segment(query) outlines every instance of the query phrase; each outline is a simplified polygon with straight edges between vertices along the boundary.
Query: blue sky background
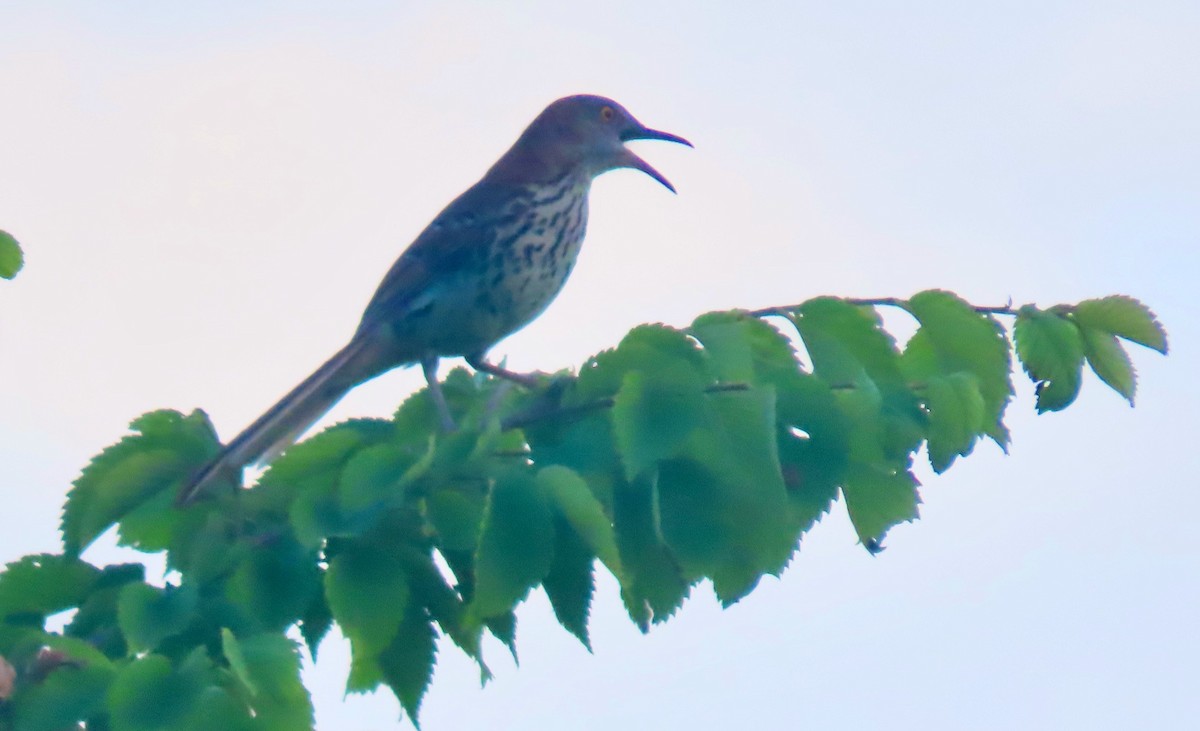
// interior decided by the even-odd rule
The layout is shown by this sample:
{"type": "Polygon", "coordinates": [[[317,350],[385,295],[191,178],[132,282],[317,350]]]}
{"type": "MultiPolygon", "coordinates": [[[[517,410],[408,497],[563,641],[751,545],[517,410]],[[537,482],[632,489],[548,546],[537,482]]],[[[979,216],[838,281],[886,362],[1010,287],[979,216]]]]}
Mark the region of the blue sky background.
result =
{"type": "MultiPolygon", "coordinates": [[[[1200,549],[1195,538],[1200,460],[1197,278],[1200,271],[1200,6],[1193,2],[825,3],[289,3],[9,2],[0,6],[0,225],[24,243],[29,265],[14,282],[0,283],[0,561],[57,547],[57,514],[70,479],[137,414],[159,407],[205,408],[228,438],[344,342],[384,270],[436,211],[481,174],[546,103],[570,92],[610,94],[650,125],[690,137],[696,150],[643,142],[638,149],[678,186],[676,197],[634,172],[611,173],[594,186],[589,239],[570,285],[541,320],[496,348],[516,368],[552,370],[578,363],[642,321],[684,324],[703,310],[791,303],[816,295],[903,296],[928,287],[950,288],[979,303],[1069,302],[1112,293],[1134,294],[1153,306],[1172,334],[1172,356],[1134,352],[1142,382],[1135,410],[1088,375],[1078,404],[1063,414],[1034,417],[1029,385],[1018,380],[1010,457],[987,445],[940,478],[924,472],[922,521],[893,530],[885,554],[872,558],[858,545],[840,507],[810,534],[790,569],[726,612],[701,587],[678,618],[642,637],[624,616],[613,581],[602,580],[593,619],[594,657],[556,625],[541,594],[520,611],[521,668],[489,646],[496,681],[480,691],[474,667],[447,645],[422,716],[425,729],[983,728],[1171,728],[1196,715],[1200,549]]],[[[397,729],[398,706],[388,693],[341,700],[347,649],[332,639],[309,674],[322,728],[397,729]]],[[[421,382],[412,370],[392,373],[352,393],[329,418],[386,414],[421,382]]],[[[88,554],[99,563],[123,557],[109,542],[88,554]]]]}

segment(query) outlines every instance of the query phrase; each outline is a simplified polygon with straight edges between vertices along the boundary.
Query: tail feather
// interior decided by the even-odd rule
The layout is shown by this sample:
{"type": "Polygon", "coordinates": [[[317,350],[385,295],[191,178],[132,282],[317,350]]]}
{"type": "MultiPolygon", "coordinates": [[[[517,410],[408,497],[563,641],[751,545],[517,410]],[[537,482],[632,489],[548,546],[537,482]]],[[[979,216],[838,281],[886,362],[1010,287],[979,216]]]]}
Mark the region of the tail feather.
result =
{"type": "Polygon", "coordinates": [[[348,344],[232,440],[182,488],[176,500],[176,505],[186,505],[207,492],[215,482],[238,479],[243,466],[269,462],[293,443],[353,387],[384,370],[366,338],[356,338],[348,344]]]}

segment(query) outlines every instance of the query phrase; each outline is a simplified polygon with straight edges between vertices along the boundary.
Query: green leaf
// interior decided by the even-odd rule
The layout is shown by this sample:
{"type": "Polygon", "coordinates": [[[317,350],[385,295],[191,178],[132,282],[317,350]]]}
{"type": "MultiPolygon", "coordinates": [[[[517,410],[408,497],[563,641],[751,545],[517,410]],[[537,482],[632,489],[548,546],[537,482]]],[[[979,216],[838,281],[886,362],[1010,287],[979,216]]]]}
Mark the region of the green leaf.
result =
{"type": "Polygon", "coordinates": [[[421,702],[432,678],[436,657],[436,644],[437,634],[424,610],[419,605],[410,605],[394,639],[380,656],[378,661],[384,680],[394,693],[415,726],[419,729],[419,710],[421,702]]]}
{"type": "Polygon", "coordinates": [[[412,600],[421,604],[445,634],[449,636],[455,644],[478,663],[484,680],[490,679],[490,674],[483,662],[480,649],[481,630],[478,625],[468,626],[465,620],[466,608],[458,592],[448,584],[430,555],[415,550],[400,552],[413,589],[412,600]]]}
{"type": "Polygon", "coordinates": [[[272,632],[259,633],[248,637],[236,638],[232,632],[223,629],[222,636],[224,653],[235,676],[247,691],[247,696],[255,718],[260,727],[277,731],[308,731],[313,725],[313,710],[310,698],[300,679],[300,662],[297,645],[285,636],[272,632]]]}
{"type": "Polygon", "coordinates": [[[183,724],[178,727],[181,731],[210,731],[215,728],[224,731],[264,731],[275,728],[251,716],[249,709],[243,701],[233,695],[230,689],[213,686],[209,686],[202,690],[193,707],[193,711],[183,724]]]}
{"type": "Polygon", "coordinates": [[[374,545],[349,542],[339,547],[339,551],[330,561],[325,576],[325,595],[334,618],[352,643],[354,653],[374,657],[391,643],[405,614],[410,592],[406,573],[399,557],[374,545]]]}
{"type": "MultiPolygon", "coordinates": [[[[185,417],[177,411],[163,410],[146,414],[132,422],[130,428],[136,433],[107,448],[91,461],[75,481],[64,509],[62,525],[64,545],[68,553],[77,553],[114,523],[152,497],[177,486],[216,453],[220,446],[205,414],[197,411],[185,417]]],[[[157,518],[170,526],[185,512],[164,507],[157,511],[157,518]]],[[[139,546],[138,535],[123,535],[123,543],[139,546]]],[[[154,549],[161,548],[161,533],[155,533],[154,549]]]]}
{"type": "Polygon", "coordinates": [[[928,437],[929,458],[935,472],[940,473],[948,469],[959,455],[965,456],[971,453],[978,435],[989,422],[994,423],[984,396],[981,392],[979,379],[972,373],[959,371],[948,376],[936,376],[929,379],[926,387],[925,398],[930,417],[928,437]]]}
{"type": "Polygon", "coordinates": [[[549,502],[595,556],[603,562],[615,576],[621,576],[621,566],[612,524],[600,503],[580,476],[566,467],[551,465],[540,470],[536,476],[537,483],[544,492],[549,502]]]}
{"type": "Polygon", "coordinates": [[[651,371],[664,367],[677,372],[686,372],[689,368],[700,371],[704,368],[704,359],[699,349],[683,332],[663,325],[642,325],[631,330],[615,349],[604,351],[589,359],[579,371],[571,403],[582,403],[615,395],[622,387],[626,374],[631,371],[651,371]]]}
{"type": "Polygon", "coordinates": [[[1088,327],[1080,327],[1085,354],[1089,365],[1100,379],[1124,397],[1133,405],[1136,391],[1136,373],[1128,354],[1114,335],[1088,327]]]}
{"type": "Polygon", "coordinates": [[[1114,295],[1102,298],[1087,300],[1079,303],[1073,310],[1073,318],[1080,326],[1099,330],[1140,344],[1164,354],[1168,352],[1167,336],[1165,330],[1152,311],[1136,299],[1122,295],[1114,295]]]}
{"type": "Polygon", "coordinates": [[[483,618],[504,614],[521,601],[547,574],[552,563],[554,534],[550,514],[545,497],[528,470],[516,469],[498,476],[488,500],[476,557],[475,572],[476,581],[470,609],[473,616],[483,618]]]}
{"type": "Polygon", "coordinates": [[[510,609],[506,612],[489,617],[484,620],[484,624],[492,635],[508,648],[515,663],[519,664],[516,642],[516,631],[517,623],[515,611],[510,609]]]}
{"type": "MultiPolygon", "coordinates": [[[[723,382],[743,382],[774,386],[780,396],[789,391],[799,379],[803,377],[793,346],[775,327],[763,321],[740,312],[715,312],[703,315],[695,320],[688,330],[702,343],[708,370],[716,380],[723,382]]],[[[787,403],[781,399],[778,410],[782,418],[789,418],[792,414],[787,403]]]]}
{"type": "Polygon", "coordinates": [[[0,230],[0,278],[11,280],[20,270],[24,263],[22,251],[17,241],[7,232],[0,230]]]}
{"type": "Polygon", "coordinates": [[[1010,347],[1003,328],[992,316],[976,312],[971,305],[950,292],[932,290],[914,294],[906,306],[922,326],[906,346],[902,359],[902,367],[909,380],[927,382],[937,377],[966,373],[974,377],[977,392],[982,399],[983,417],[980,428],[1003,448],[1007,446],[1008,435],[1003,423],[1004,412],[1012,395],[1010,347]]]}
{"type": "Polygon", "coordinates": [[[900,359],[893,338],[883,330],[878,315],[873,309],[830,298],[819,298],[805,302],[792,318],[812,360],[814,374],[830,386],[838,390],[843,407],[852,406],[851,421],[857,422],[856,431],[860,430],[864,419],[871,422],[869,438],[881,451],[881,458],[894,462],[907,459],[908,454],[916,449],[924,437],[925,415],[900,368],[900,359]]]}
{"type": "Polygon", "coordinates": [[[1017,353],[1024,369],[1036,384],[1038,413],[1061,410],[1073,402],[1079,391],[1084,353],[1081,335],[1076,325],[1053,311],[1042,311],[1028,304],[1018,311],[1014,331],[1017,353]]]}
{"type": "Polygon", "coordinates": [[[899,355],[892,337],[883,329],[877,314],[870,308],[854,305],[835,298],[822,297],[805,302],[797,311],[794,321],[812,360],[814,373],[828,383],[837,386],[855,384],[864,374],[884,388],[905,386],[899,366],[899,355]]]}
{"type": "Polygon", "coordinates": [[[226,596],[247,614],[260,629],[281,630],[297,621],[310,605],[314,594],[320,590],[320,575],[316,563],[316,553],[302,546],[288,534],[279,535],[247,552],[230,577],[226,587],[226,596]]]}
{"type": "Polygon", "coordinates": [[[453,550],[474,551],[477,547],[487,501],[487,494],[475,485],[455,485],[436,490],[427,498],[426,505],[428,518],[438,536],[440,546],[453,550]]]}
{"type": "Polygon", "coordinates": [[[662,534],[683,567],[686,577],[709,577],[720,600],[728,606],[750,591],[764,573],[778,574],[797,543],[798,531],[790,518],[788,499],[776,450],[774,390],[768,387],[748,391],[711,394],[706,422],[690,438],[684,458],[662,464],[658,485],[662,534]]]}
{"type": "Polygon", "coordinates": [[[786,422],[778,437],[778,449],[782,475],[787,489],[792,522],[797,532],[807,531],[828,509],[836,498],[848,465],[849,441],[849,423],[831,390],[819,379],[806,375],[790,388],[787,395],[779,398],[780,403],[789,401],[795,417],[786,422]]]}
{"type": "Polygon", "coordinates": [[[309,650],[312,660],[316,662],[319,645],[332,626],[333,620],[332,612],[322,591],[314,594],[309,606],[301,617],[299,629],[302,637],[309,650]]]}
{"type": "Polygon", "coordinates": [[[29,555],[6,565],[0,576],[0,618],[10,615],[27,613],[45,616],[79,605],[91,590],[101,573],[97,568],[74,557],[49,554],[29,555]]]}
{"type": "Polygon", "coordinates": [[[558,465],[570,468],[585,479],[590,490],[605,509],[611,509],[613,484],[617,480],[621,480],[624,471],[615,444],[611,416],[607,411],[595,411],[582,418],[564,422],[560,420],[545,420],[530,425],[524,430],[534,465],[558,465]]]}
{"type": "Polygon", "coordinates": [[[347,461],[341,475],[339,489],[343,507],[349,511],[368,511],[399,503],[403,496],[401,479],[414,462],[413,458],[395,445],[386,443],[361,449],[347,461]]]}
{"type": "Polygon", "coordinates": [[[120,590],[117,606],[117,621],[122,633],[133,650],[154,650],[164,638],[178,634],[187,628],[196,617],[198,595],[194,584],[188,583],[178,587],[169,586],[163,589],[140,583],[129,583],[120,590]]]}
{"type": "Polygon", "coordinates": [[[866,464],[852,464],[842,487],[851,521],[863,545],[873,552],[878,551],[887,532],[895,525],[902,522],[910,522],[918,517],[919,496],[916,490],[919,484],[910,472],[900,470],[890,471],[866,464]]]}
{"type": "MultiPolygon", "coordinates": [[[[173,669],[170,660],[162,655],[150,654],[135,659],[119,671],[108,691],[107,698],[112,731],[156,731],[173,728],[194,712],[200,696],[207,686],[206,667],[198,662],[186,662],[178,669],[173,669]]],[[[203,655],[203,647],[196,650],[203,655]]]]}
{"type": "Polygon", "coordinates": [[[594,575],[593,571],[595,555],[565,519],[560,514],[555,521],[556,528],[554,550],[554,559],[549,572],[543,581],[543,587],[550,601],[556,617],[563,627],[577,637],[590,653],[591,649],[587,625],[594,588],[594,575]]]}
{"type": "Polygon", "coordinates": [[[682,604],[690,591],[690,583],[684,577],[677,559],[663,541],[660,523],[658,494],[654,479],[643,478],[633,483],[619,483],[613,493],[614,525],[624,578],[621,587],[621,595],[631,618],[644,633],[651,622],[658,623],[667,620],[682,604]]]}
{"type": "Polygon", "coordinates": [[[58,731],[73,728],[101,712],[108,688],[115,674],[111,664],[90,662],[73,663],[60,666],[39,682],[23,685],[11,700],[12,717],[15,722],[13,728],[23,731],[58,731]]]}
{"type": "Polygon", "coordinates": [[[702,416],[704,396],[700,376],[693,370],[657,371],[652,375],[639,371],[627,372],[612,409],[613,428],[619,450],[623,460],[627,479],[632,479],[655,465],[658,461],[675,456],[702,416]]]}
{"type": "Polygon", "coordinates": [[[122,588],[132,582],[142,582],[144,578],[144,567],[140,564],[119,564],[106,567],[94,583],[69,624],[65,628],[65,634],[86,641],[109,657],[125,657],[128,647],[117,623],[117,603],[122,588]]]}
{"type": "Polygon", "coordinates": [[[347,461],[360,449],[387,440],[394,432],[394,423],[381,419],[352,419],[332,426],[307,439],[292,446],[271,464],[259,479],[257,486],[244,497],[255,506],[270,509],[288,510],[294,503],[302,498],[313,499],[312,493],[330,494],[337,486],[347,461]]]}

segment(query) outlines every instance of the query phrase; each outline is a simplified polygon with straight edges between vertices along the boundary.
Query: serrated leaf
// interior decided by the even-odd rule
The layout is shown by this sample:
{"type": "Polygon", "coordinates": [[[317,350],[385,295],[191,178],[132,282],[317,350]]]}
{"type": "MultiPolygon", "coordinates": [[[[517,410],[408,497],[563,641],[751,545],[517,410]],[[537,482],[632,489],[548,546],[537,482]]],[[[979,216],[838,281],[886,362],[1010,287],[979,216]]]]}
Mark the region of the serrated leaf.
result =
{"type": "Polygon", "coordinates": [[[222,652],[225,657],[234,676],[239,682],[251,699],[259,693],[258,688],[249,670],[236,637],[229,629],[221,627],[222,652]]]}
{"type": "Polygon", "coordinates": [[[323,592],[316,592],[313,597],[308,607],[300,619],[299,629],[313,661],[316,662],[319,645],[332,626],[333,617],[323,592]]]}
{"type": "Polygon", "coordinates": [[[50,554],[29,555],[6,565],[0,576],[0,618],[10,615],[26,613],[46,616],[78,605],[91,590],[101,573],[96,567],[75,557],[50,554]]]}
{"type": "Polygon", "coordinates": [[[613,436],[611,415],[606,412],[596,411],[582,418],[569,421],[547,420],[529,425],[524,431],[530,451],[531,458],[535,465],[559,465],[570,468],[585,479],[594,496],[607,510],[611,510],[613,483],[624,474],[613,436]]]}
{"type": "Polygon", "coordinates": [[[1088,327],[1080,327],[1086,358],[1092,369],[1100,379],[1124,397],[1133,406],[1136,390],[1136,373],[1128,354],[1114,335],[1088,327]]]}
{"type": "Polygon", "coordinates": [[[135,659],[119,671],[108,689],[107,700],[112,731],[159,731],[165,728],[171,728],[193,713],[200,695],[207,685],[205,669],[197,663],[186,663],[177,670],[172,668],[170,660],[162,655],[150,654],[135,659]]]}
{"type": "Polygon", "coordinates": [[[774,389],[766,387],[747,391],[711,394],[704,425],[693,433],[682,458],[664,463],[660,470],[658,486],[663,537],[680,561],[687,577],[709,577],[720,600],[728,607],[751,590],[763,574],[780,572],[797,543],[798,531],[790,518],[788,500],[776,451],[774,389]]]}
{"type": "Polygon", "coordinates": [[[1074,323],[1051,311],[1042,311],[1027,304],[1018,311],[1014,331],[1017,353],[1024,369],[1036,385],[1038,412],[1061,410],[1074,401],[1079,391],[1084,354],[1082,339],[1078,328],[1074,323]]]}
{"type": "Polygon", "coordinates": [[[925,415],[901,371],[899,353],[891,336],[883,330],[877,313],[872,309],[829,298],[818,298],[804,303],[792,318],[813,362],[813,373],[831,387],[837,389],[843,409],[853,407],[847,412],[857,431],[864,419],[870,422],[870,441],[881,453],[881,458],[894,463],[905,460],[924,438],[925,415]]]}
{"type": "Polygon", "coordinates": [[[343,468],[339,483],[339,491],[343,507],[349,511],[361,511],[378,510],[387,505],[397,504],[403,496],[401,480],[414,462],[413,458],[395,445],[385,443],[360,449],[348,460],[343,468]]]}
{"type": "MultiPolygon", "coordinates": [[[[772,385],[782,394],[796,379],[802,376],[794,349],[789,341],[771,324],[739,312],[715,312],[703,315],[695,320],[689,330],[703,345],[707,368],[716,380],[727,382],[743,382],[772,385]]],[[[780,414],[786,413],[786,409],[781,409],[780,414]]]]}
{"type": "Polygon", "coordinates": [[[938,376],[949,376],[965,372],[974,376],[984,411],[983,425],[979,427],[1003,448],[1007,446],[1007,432],[1003,424],[1004,412],[1012,394],[1010,346],[1003,329],[993,317],[975,311],[971,305],[950,292],[931,290],[916,294],[907,302],[907,308],[922,325],[906,346],[902,359],[902,367],[909,380],[926,382],[938,376]]]}
{"type": "Polygon", "coordinates": [[[115,673],[110,664],[71,663],[58,667],[40,682],[25,684],[10,702],[14,728],[23,731],[59,731],[75,727],[78,723],[86,721],[101,712],[107,691],[115,673]]]}
{"type": "Polygon", "coordinates": [[[960,372],[945,376],[934,376],[927,381],[925,399],[929,413],[928,451],[931,464],[935,472],[940,473],[949,468],[958,456],[965,456],[971,453],[978,436],[994,417],[988,411],[989,406],[980,390],[980,382],[973,373],[960,372]]]}
{"type": "MultiPolygon", "coordinates": [[[[107,448],[91,461],[75,481],[64,509],[62,524],[64,546],[68,553],[77,553],[118,520],[147,500],[182,481],[219,450],[220,446],[204,412],[194,412],[186,417],[177,411],[164,410],[143,415],[130,425],[136,433],[107,448]]],[[[173,525],[182,511],[163,510],[158,514],[161,520],[173,525]]],[[[130,538],[129,543],[136,543],[136,538],[130,538]]]]}
{"type": "Polygon", "coordinates": [[[81,639],[110,657],[124,657],[127,653],[127,645],[117,623],[117,602],[122,587],[132,582],[142,582],[144,578],[144,567],[140,564],[120,564],[106,567],[94,583],[69,624],[65,628],[64,632],[71,637],[81,639]]]}
{"type": "Polygon", "coordinates": [[[611,521],[585,481],[571,469],[556,465],[551,465],[539,471],[536,478],[538,485],[545,493],[549,502],[564,519],[573,531],[578,534],[590,551],[604,563],[615,576],[621,577],[621,566],[611,521]]]}
{"type": "MultiPolygon", "coordinates": [[[[247,688],[254,688],[248,700],[255,718],[261,727],[277,731],[308,731],[313,725],[313,710],[310,697],[300,678],[300,660],[296,643],[281,634],[266,632],[238,638],[228,647],[236,647],[236,654],[240,656],[241,671],[250,682],[242,681],[247,688]]],[[[233,639],[233,633],[225,632],[229,637],[233,639]]]]}
{"type": "Polygon", "coordinates": [[[894,526],[902,522],[910,522],[918,517],[919,496],[917,492],[918,482],[908,471],[890,471],[871,465],[857,463],[850,466],[843,488],[843,492],[851,521],[863,545],[873,552],[877,551],[888,531],[894,526]]]}
{"type": "Polygon", "coordinates": [[[508,612],[528,594],[548,573],[552,561],[554,532],[546,499],[528,470],[511,470],[498,476],[489,496],[475,561],[475,584],[470,609],[473,616],[481,618],[493,617],[508,612]]]}
{"type": "Polygon", "coordinates": [[[208,686],[202,690],[191,714],[182,725],[178,727],[181,731],[211,731],[216,728],[225,731],[264,731],[275,728],[251,716],[249,710],[241,699],[236,697],[227,689],[214,686],[208,686]]]}
{"type": "Polygon", "coordinates": [[[813,376],[805,376],[790,388],[787,396],[779,399],[791,401],[795,416],[786,422],[778,437],[778,449],[782,475],[787,489],[792,522],[798,533],[808,530],[820,516],[827,512],[836,498],[849,461],[849,424],[833,393],[826,384],[813,376]]]}
{"type": "Polygon", "coordinates": [[[419,605],[410,605],[405,617],[394,639],[380,656],[378,662],[382,672],[384,681],[394,693],[414,725],[419,728],[419,711],[421,702],[432,678],[436,657],[436,634],[424,610],[419,605]]]}
{"type": "Polygon", "coordinates": [[[651,622],[657,623],[665,621],[680,607],[690,592],[690,584],[684,577],[677,559],[663,541],[659,517],[657,490],[652,479],[644,478],[632,484],[621,482],[614,491],[614,527],[624,575],[621,588],[621,595],[631,618],[643,632],[647,631],[651,622]]]}
{"type": "Polygon", "coordinates": [[[1114,295],[1102,298],[1086,300],[1076,305],[1073,311],[1073,318],[1080,326],[1099,330],[1138,343],[1164,354],[1168,352],[1167,333],[1152,311],[1136,299],[1122,295],[1114,295]]]}
{"type": "Polygon", "coordinates": [[[23,253],[17,241],[7,232],[0,230],[0,278],[12,280],[24,265],[23,253]]]}
{"type": "Polygon", "coordinates": [[[542,584],[560,625],[577,637],[586,648],[591,651],[587,625],[594,588],[594,567],[595,555],[561,515],[555,519],[556,528],[553,564],[542,584]]]}
{"type": "Polygon", "coordinates": [[[437,534],[440,546],[453,550],[474,551],[477,546],[488,496],[480,489],[468,486],[446,486],[432,493],[426,500],[427,517],[437,534]]]}
{"type": "Polygon", "coordinates": [[[187,628],[196,616],[198,596],[195,586],[191,582],[178,587],[168,587],[161,589],[141,583],[129,583],[120,590],[117,605],[117,616],[118,626],[131,648],[138,651],[153,650],[166,638],[178,634],[187,628]]]}
{"type": "Polygon", "coordinates": [[[258,505],[286,509],[296,498],[297,494],[313,491],[332,491],[337,485],[346,462],[360,449],[388,439],[394,432],[395,427],[391,421],[380,419],[352,419],[331,426],[311,437],[292,446],[272,463],[259,479],[257,487],[246,495],[258,505]]]}
{"type": "Polygon", "coordinates": [[[252,619],[256,626],[262,629],[281,630],[298,620],[310,604],[314,593],[320,590],[320,578],[315,552],[304,547],[286,533],[245,553],[226,584],[226,596],[252,619]]]}
{"type": "Polygon", "coordinates": [[[350,640],[355,654],[375,656],[391,643],[404,616],[410,595],[407,575],[399,558],[393,553],[373,545],[350,542],[342,547],[330,561],[325,576],[325,595],[334,618],[350,640]]]}
{"type": "Polygon", "coordinates": [[[863,372],[882,387],[903,386],[904,380],[899,368],[899,355],[892,337],[883,329],[877,314],[869,308],[853,305],[839,299],[823,297],[804,302],[793,318],[812,360],[814,373],[831,385],[848,385],[857,382],[863,372]]]}
{"type": "Polygon", "coordinates": [[[579,371],[571,399],[572,403],[586,402],[615,395],[621,387],[627,372],[639,370],[653,370],[664,366],[680,371],[691,369],[700,370],[704,369],[704,359],[699,349],[683,332],[663,325],[642,325],[631,330],[615,349],[604,351],[591,358],[579,371]]]}
{"type": "Polygon", "coordinates": [[[477,662],[485,680],[491,676],[483,662],[480,649],[481,629],[478,625],[468,626],[465,621],[466,607],[458,593],[448,583],[429,555],[415,550],[400,552],[413,587],[412,600],[421,603],[441,629],[456,645],[477,662]]]}
{"type": "Polygon", "coordinates": [[[493,636],[508,648],[515,664],[519,664],[518,652],[516,645],[516,636],[517,622],[515,611],[510,610],[503,613],[489,617],[483,620],[484,625],[493,636]]]}
{"type": "Polygon", "coordinates": [[[640,371],[633,371],[626,374],[612,409],[613,428],[617,443],[625,468],[626,479],[632,479],[652,467],[660,460],[675,456],[702,416],[704,405],[702,381],[694,370],[679,369],[673,372],[655,371],[653,375],[640,371]]]}

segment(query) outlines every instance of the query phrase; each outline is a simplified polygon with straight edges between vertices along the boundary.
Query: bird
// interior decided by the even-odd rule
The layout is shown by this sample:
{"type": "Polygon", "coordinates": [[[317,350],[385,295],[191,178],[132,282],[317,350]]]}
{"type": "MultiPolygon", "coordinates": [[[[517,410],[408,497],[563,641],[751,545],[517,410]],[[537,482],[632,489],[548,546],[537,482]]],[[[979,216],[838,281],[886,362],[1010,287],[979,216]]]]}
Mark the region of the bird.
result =
{"type": "Polygon", "coordinates": [[[215,483],[239,479],[244,466],[268,463],[292,444],[351,389],[396,367],[421,365],[442,431],[454,431],[455,424],[437,378],[437,364],[441,358],[463,357],[474,370],[529,386],[537,382],[533,376],[514,372],[485,360],[489,349],[539,316],[560,292],[573,268],[585,235],[588,218],[588,196],[593,179],[608,171],[625,168],[641,171],[674,193],[674,185],[624,144],[636,140],[660,140],[693,147],[685,138],[645,126],[617,102],[602,96],[583,94],[560,98],[547,106],[478,181],[446,206],[400,255],[376,289],[350,342],[228,443],[181,486],[175,503],[184,506],[209,493],[215,483]]]}

